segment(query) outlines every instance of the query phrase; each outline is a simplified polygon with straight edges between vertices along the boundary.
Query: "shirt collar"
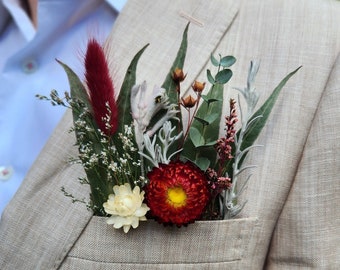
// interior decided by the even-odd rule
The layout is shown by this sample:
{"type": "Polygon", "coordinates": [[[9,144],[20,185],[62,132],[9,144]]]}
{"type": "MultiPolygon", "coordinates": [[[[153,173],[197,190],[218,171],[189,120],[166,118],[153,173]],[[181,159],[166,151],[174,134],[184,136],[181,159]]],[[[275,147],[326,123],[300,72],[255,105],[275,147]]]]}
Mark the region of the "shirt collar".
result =
{"type": "Polygon", "coordinates": [[[3,24],[3,27],[5,27],[11,17],[27,41],[28,41],[32,40],[35,35],[36,31],[36,29],[30,17],[27,13],[27,12],[20,3],[20,1],[18,0],[1,0],[0,5],[0,15],[1,19],[3,16],[7,19],[3,21],[0,20],[0,25],[3,24]]]}
{"type": "Polygon", "coordinates": [[[0,34],[3,31],[10,19],[10,16],[8,12],[2,2],[1,0],[0,2],[0,34]]]}
{"type": "MultiPolygon", "coordinates": [[[[11,17],[16,24],[27,41],[31,41],[34,37],[36,33],[36,28],[31,18],[30,17],[20,4],[20,0],[0,0],[0,34],[4,30],[11,17]]],[[[120,12],[125,4],[127,0],[104,0],[110,7],[118,12],[120,12]]],[[[37,7],[31,7],[33,9],[37,7]]]]}
{"type": "Polygon", "coordinates": [[[122,9],[127,1],[128,0],[105,0],[105,2],[107,2],[110,6],[116,10],[116,11],[121,12],[122,9]]]}

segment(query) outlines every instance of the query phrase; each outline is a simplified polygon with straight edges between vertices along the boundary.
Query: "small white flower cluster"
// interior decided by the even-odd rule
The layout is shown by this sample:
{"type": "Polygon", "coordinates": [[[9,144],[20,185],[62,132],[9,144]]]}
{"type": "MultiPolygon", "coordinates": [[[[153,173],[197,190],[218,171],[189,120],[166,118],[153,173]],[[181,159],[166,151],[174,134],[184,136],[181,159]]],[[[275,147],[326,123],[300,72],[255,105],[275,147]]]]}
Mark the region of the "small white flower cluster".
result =
{"type": "MultiPolygon", "coordinates": [[[[102,131],[94,127],[91,121],[89,121],[89,111],[87,110],[81,113],[79,119],[75,121],[74,130],[78,136],[79,160],[85,169],[98,167],[107,168],[106,171],[108,179],[114,183],[121,183],[130,182],[132,174],[132,167],[137,167],[141,165],[139,158],[138,149],[135,147],[133,130],[131,126],[124,126],[124,131],[119,133],[118,134],[118,141],[113,141],[111,136],[107,135],[102,131]],[[93,143],[95,135],[97,139],[97,144],[93,143]]],[[[110,126],[110,110],[103,119],[108,127],[110,126]]],[[[109,110],[107,103],[107,109],[109,110]]]]}
{"type": "MultiPolygon", "coordinates": [[[[123,151],[117,151],[117,148],[112,145],[108,145],[103,148],[106,152],[104,163],[108,169],[108,173],[111,179],[114,179],[114,183],[123,183],[131,181],[132,173],[131,167],[136,167],[141,166],[140,160],[138,158],[138,152],[136,147],[134,147],[133,139],[133,135],[131,127],[125,126],[124,133],[119,133],[118,137],[121,143],[120,145],[123,151]]],[[[112,143],[109,140],[108,143],[112,143]]],[[[104,157],[104,155],[101,156],[104,157]]]]}
{"type": "Polygon", "coordinates": [[[105,128],[108,130],[112,129],[111,128],[111,116],[112,112],[110,108],[110,106],[108,102],[106,102],[105,105],[107,112],[103,118],[102,116],[102,119],[105,124],[105,128]]]}
{"type": "Polygon", "coordinates": [[[99,159],[99,155],[93,151],[93,144],[90,142],[86,142],[88,143],[84,143],[79,146],[79,158],[81,162],[85,169],[87,168],[91,168],[97,165],[99,159]]]}
{"type": "Polygon", "coordinates": [[[121,138],[122,146],[123,150],[126,151],[128,150],[133,152],[137,150],[134,145],[134,141],[132,127],[125,125],[124,128],[124,134],[120,133],[119,136],[120,140],[121,138]]]}

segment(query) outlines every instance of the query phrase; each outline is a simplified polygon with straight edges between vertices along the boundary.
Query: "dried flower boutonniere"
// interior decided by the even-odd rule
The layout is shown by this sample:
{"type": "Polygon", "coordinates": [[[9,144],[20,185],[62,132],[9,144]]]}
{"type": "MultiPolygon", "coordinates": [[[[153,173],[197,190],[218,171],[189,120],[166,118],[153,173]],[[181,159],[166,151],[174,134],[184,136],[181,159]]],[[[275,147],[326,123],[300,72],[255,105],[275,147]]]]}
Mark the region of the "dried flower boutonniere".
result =
{"type": "Polygon", "coordinates": [[[71,90],[61,99],[56,91],[52,91],[51,97],[37,96],[57,104],[72,108],[74,124],[73,129],[76,136],[79,155],[73,162],[80,162],[86,173],[86,179],[81,179],[82,183],[90,184],[91,190],[90,202],[86,204],[95,215],[108,216],[107,223],[128,232],[130,228],[137,228],[140,221],[152,218],[163,224],[181,226],[191,223],[198,219],[211,220],[234,218],[246,204],[238,200],[249,179],[241,185],[237,182],[241,172],[254,166],[244,164],[245,157],[252,148],[257,146],[253,144],[263,128],[283,86],[298,69],[287,75],[274,90],[268,99],[256,111],[259,95],[254,86],[254,82],[258,67],[257,63],[251,61],[246,87],[237,89],[245,103],[244,107],[234,99],[229,100],[229,112],[222,111],[224,85],[232,78],[231,66],[237,61],[234,56],[211,56],[211,62],[217,71],[207,70],[207,82],[194,81],[191,94],[182,96],[181,84],[186,78],[183,68],[186,53],[188,25],[185,30],[177,56],[164,82],[153,88],[149,88],[150,82],[136,83],[136,69],[139,59],[147,46],[141,49],[134,57],[129,67],[117,99],[115,99],[115,85],[110,76],[105,53],[101,45],[94,39],[89,41],[85,57],[85,83],[81,82],[77,75],[66,65],[60,62],[68,76],[71,90]],[[221,137],[219,131],[221,121],[225,124],[224,133],[221,137]]]}

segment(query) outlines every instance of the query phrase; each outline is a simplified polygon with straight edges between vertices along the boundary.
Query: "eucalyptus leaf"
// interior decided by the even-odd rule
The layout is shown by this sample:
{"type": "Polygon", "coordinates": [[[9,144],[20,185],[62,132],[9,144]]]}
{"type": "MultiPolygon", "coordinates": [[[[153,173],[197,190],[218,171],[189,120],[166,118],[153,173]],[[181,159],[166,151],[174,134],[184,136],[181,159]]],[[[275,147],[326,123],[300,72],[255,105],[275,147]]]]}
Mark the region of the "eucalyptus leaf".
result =
{"type": "MultiPolygon", "coordinates": [[[[203,102],[199,108],[190,129],[195,128],[199,130],[202,130],[201,134],[203,137],[205,142],[210,142],[217,141],[219,134],[219,126],[222,113],[222,108],[223,102],[217,101],[210,105],[206,102],[203,102]],[[210,123],[205,120],[207,116],[211,116],[215,120],[210,123]],[[204,125],[202,128],[202,123],[204,125]]],[[[206,147],[193,148],[193,144],[191,138],[187,138],[184,144],[184,148],[182,154],[183,158],[190,158],[195,164],[199,166],[197,163],[200,158],[207,158],[210,162],[214,164],[216,160],[216,153],[214,148],[212,144],[210,144],[206,147]],[[191,151],[195,151],[195,156],[192,155],[191,151]]],[[[223,96],[223,84],[214,84],[210,89],[206,95],[207,99],[221,99],[223,96]]]]}
{"type": "Polygon", "coordinates": [[[205,118],[201,118],[196,116],[194,118],[200,122],[204,125],[208,125],[212,123],[218,118],[220,114],[216,113],[211,113],[213,114],[209,114],[205,116],[203,117],[205,118]]]}
{"type": "Polygon", "coordinates": [[[210,160],[208,158],[204,157],[202,157],[198,158],[195,162],[195,163],[202,171],[206,171],[209,167],[210,163],[210,160]]]}
{"type": "Polygon", "coordinates": [[[223,57],[220,61],[220,64],[221,66],[227,68],[225,67],[229,67],[231,66],[236,62],[236,58],[233,56],[227,56],[223,57]]]}
{"type": "Polygon", "coordinates": [[[212,141],[206,142],[204,146],[209,146],[207,147],[211,146],[215,146],[217,142],[218,141],[214,140],[212,141]]]}
{"type": "Polygon", "coordinates": [[[181,159],[184,160],[188,160],[195,164],[197,166],[203,171],[205,171],[210,165],[212,160],[213,162],[215,158],[216,160],[216,153],[214,148],[209,145],[215,145],[209,143],[208,147],[206,147],[207,145],[206,143],[205,146],[195,147],[191,140],[192,139],[190,139],[186,141],[186,147],[185,145],[186,151],[182,153],[181,154],[181,159]],[[204,156],[200,156],[200,152],[204,152],[204,156]]]}
{"type": "Polygon", "coordinates": [[[202,118],[195,116],[194,118],[204,126],[208,125],[209,123],[209,122],[202,118]]]}
{"type": "Polygon", "coordinates": [[[209,124],[213,123],[216,119],[217,120],[220,114],[216,113],[213,113],[206,115],[207,116],[203,119],[209,124]]]}
{"type": "Polygon", "coordinates": [[[223,84],[227,83],[231,78],[233,74],[231,70],[229,69],[224,69],[220,71],[216,74],[215,79],[216,83],[223,84]]]}
{"type": "Polygon", "coordinates": [[[201,98],[206,102],[209,104],[210,104],[217,101],[222,101],[222,99],[210,98],[209,98],[205,95],[201,95],[201,98]]]}
{"type": "Polygon", "coordinates": [[[205,143],[204,139],[200,132],[197,128],[191,128],[189,133],[190,137],[190,138],[192,141],[195,147],[203,146],[205,143]]]}
{"type": "MultiPolygon", "coordinates": [[[[182,160],[189,160],[194,163],[195,163],[196,155],[196,148],[193,143],[191,138],[187,138],[185,142],[185,147],[181,153],[180,156],[182,160]]],[[[189,134],[190,136],[190,131],[189,134]]]]}
{"type": "Polygon", "coordinates": [[[207,71],[207,77],[209,82],[213,85],[215,84],[215,80],[211,73],[211,72],[208,68],[207,71]]]}
{"type": "Polygon", "coordinates": [[[220,63],[213,55],[212,53],[210,59],[212,64],[217,67],[221,64],[220,63]]]}

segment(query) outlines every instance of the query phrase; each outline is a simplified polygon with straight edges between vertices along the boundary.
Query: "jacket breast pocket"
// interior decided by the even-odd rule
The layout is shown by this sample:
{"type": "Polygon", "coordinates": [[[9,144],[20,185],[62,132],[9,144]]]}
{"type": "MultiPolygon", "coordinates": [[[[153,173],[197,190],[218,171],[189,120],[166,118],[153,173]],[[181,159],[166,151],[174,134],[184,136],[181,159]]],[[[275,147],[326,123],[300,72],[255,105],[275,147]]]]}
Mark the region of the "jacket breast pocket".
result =
{"type": "Polygon", "coordinates": [[[121,230],[117,230],[106,224],[104,217],[93,217],[63,262],[60,269],[184,269],[229,269],[236,269],[246,252],[247,246],[254,228],[258,222],[257,218],[245,218],[215,221],[199,221],[182,228],[162,226],[151,220],[141,223],[137,229],[132,229],[126,234],[121,230]]]}

